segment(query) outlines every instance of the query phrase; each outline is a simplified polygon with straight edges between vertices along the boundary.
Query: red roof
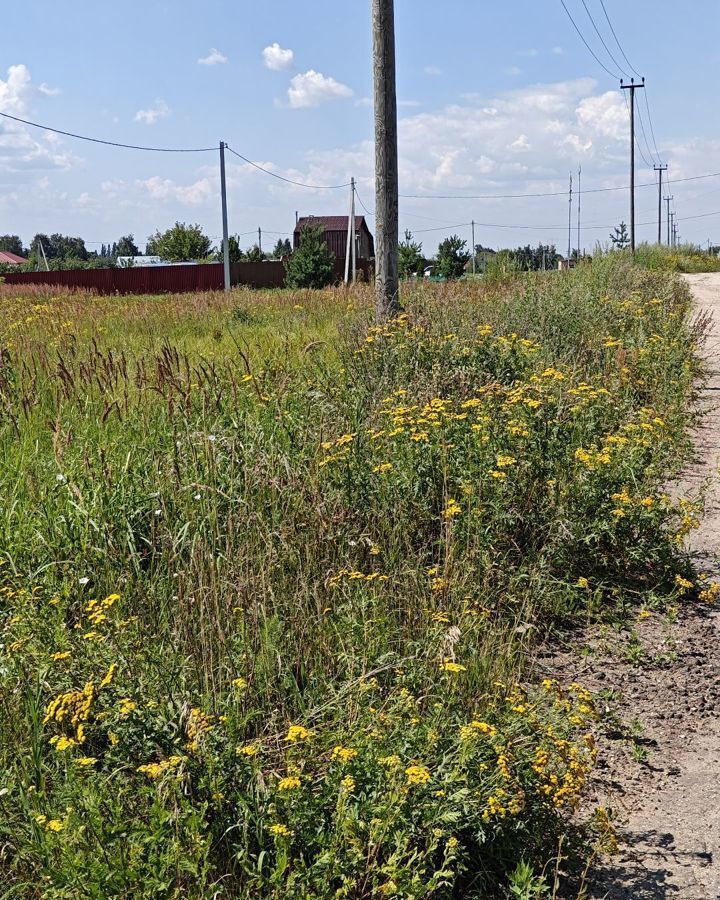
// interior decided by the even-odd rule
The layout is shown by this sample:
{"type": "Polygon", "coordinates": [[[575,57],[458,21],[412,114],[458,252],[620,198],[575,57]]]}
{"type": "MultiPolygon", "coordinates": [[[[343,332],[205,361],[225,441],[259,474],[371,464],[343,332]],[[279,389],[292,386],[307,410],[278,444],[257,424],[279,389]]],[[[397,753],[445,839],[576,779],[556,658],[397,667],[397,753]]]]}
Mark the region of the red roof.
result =
{"type": "MultiPolygon", "coordinates": [[[[298,232],[308,225],[322,226],[326,232],[347,232],[349,216],[311,216],[301,217],[298,222],[295,231],[298,232]]],[[[360,230],[364,226],[368,228],[364,216],[356,216],[355,223],[356,230],[360,230]]]]}
{"type": "Polygon", "coordinates": [[[28,260],[16,254],[6,251],[0,251],[0,263],[15,265],[25,264],[28,260]]]}

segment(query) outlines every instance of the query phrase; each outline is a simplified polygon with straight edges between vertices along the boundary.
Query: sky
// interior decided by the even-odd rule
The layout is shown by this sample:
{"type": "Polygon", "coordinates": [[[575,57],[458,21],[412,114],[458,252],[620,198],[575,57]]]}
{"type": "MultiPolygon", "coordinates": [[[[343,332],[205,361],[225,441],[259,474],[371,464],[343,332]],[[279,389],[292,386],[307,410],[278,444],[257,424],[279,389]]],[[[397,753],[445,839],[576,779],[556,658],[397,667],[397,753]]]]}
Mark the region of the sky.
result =
{"type": "MultiPolygon", "coordinates": [[[[495,248],[545,241],[567,250],[568,176],[582,168],[581,246],[589,251],[629,214],[629,111],[618,78],[623,72],[647,77],[646,97],[636,95],[646,135],[638,128],[637,189],[638,241],[657,237],[658,194],[653,164],[668,164],[671,180],[720,172],[720,119],[716,112],[720,71],[720,3],[716,0],[692,0],[692,15],[669,0],[584,0],[608,49],[604,49],[582,0],[564,0],[572,18],[608,73],[583,44],[559,0],[514,0],[501,4],[464,0],[396,0],[401,230],[410,229],[429,255],[443,238],[455,233],[469,240],[474,219],[476,243],[495,248]],[[498,195],[556,193],[555,197],[499,199],[498,195]],[[623,49],[613,39],[606,12],[623,49]]],[[[220,141],[270,171],[305,185],[338,185],[356,178],[359,200],[371,214],[375,207],[370,0],[274,0],[273,4],[230,0],[126,0],[121,4],[83,0],[27,0],[3,10],[0,37],[0,112],[74,133],[117,142],[165,148],[217,148],[220,141]]],[[[27,244],[37,231],[82,236],[91,250],[131,232],[142,248],[149,235],[178,221],[197,223],[220,242],[219,153],[150,153],[92,144],[0,118],[0,233],[17,233],[27,244]]],[[[294,228],[295,214],[347,214],[349,189],[317,190],[288,184],[228,155],[229,231],[240,234],[242,247],[255,243],[260,226],[265,249],[294,228]]],[[[670,185],[682,239],[720,243],[720,176],[670,185]]],[[[577,203],[573,204],[573,248],[577,245],[577,203]]]]}

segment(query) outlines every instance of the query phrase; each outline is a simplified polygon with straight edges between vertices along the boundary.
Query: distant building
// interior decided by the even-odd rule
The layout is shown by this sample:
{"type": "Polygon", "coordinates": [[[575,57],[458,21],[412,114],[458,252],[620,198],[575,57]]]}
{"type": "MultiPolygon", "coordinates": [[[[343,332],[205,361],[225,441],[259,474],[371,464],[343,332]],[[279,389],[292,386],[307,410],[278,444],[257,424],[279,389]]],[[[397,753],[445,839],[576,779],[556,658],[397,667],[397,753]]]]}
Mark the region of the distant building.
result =
{"type": "MultiPolygon", "coordinates": [[[[299,218],[294,233],[293,245],[296,250],[300,244],[300,234],[303,228],[310,226],[323,226],[323,240],[336,258],[343,260],[346,255],[349,216],[308,216],[299,218]]],[[[357,244],[356,254],[358,259],[373,259],[375,255],[374,250],[374,239],[369,229],[364,216],[355,216],[355,233],[357,244]]]]}
{"type": "Polygon", "coordinates": [[[165,264],[159,256],[119,256],[117,259],[117,266],[121,268],[160,266],[165,264]]]}
{"type": "Polygon", "coordinates": [[[11,265],[22,265],[27,263],[27,259],[13,253],[6,251],[0,251],[0,264],[11,265]]]}

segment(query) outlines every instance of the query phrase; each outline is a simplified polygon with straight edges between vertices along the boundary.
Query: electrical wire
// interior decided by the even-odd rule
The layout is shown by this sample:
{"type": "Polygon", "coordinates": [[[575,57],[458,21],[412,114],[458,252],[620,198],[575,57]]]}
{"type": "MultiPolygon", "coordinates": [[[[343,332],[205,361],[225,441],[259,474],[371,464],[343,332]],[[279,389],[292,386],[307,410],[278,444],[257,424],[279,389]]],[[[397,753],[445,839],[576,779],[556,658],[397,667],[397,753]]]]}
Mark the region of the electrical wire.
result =
{"type": "Polygon", "coordinates": [[[644,92],[649,124],[650,128],[656,155],[657,155],[658,161],[661,165],[661,157],[659,153],[655,136],[654,128],[651,116],[647,87],[644,92]]]}
{"type": "Polygon", "coordinates": [[[1,117],[46,131],[84,141],[109,146],[149,152],[172,153],[193,153],[216,152],[218,147],[202,148],[164,148],[135,145],[100,139],[70,132],[44,125],[2,112],[0,112],[1,117]]]}
{"type": "Polygon", "coordinates": [[[352,186],[350,182],[337,185],[316,185],[299,182],[285,177],[263,167],[242,155],[226,144],[226,149],[243,161],[262,172],[286,183],[301,187],[318,190],[331,190],[344,188],[352,186]]]}
{"type": "Polygon", "coordinates": [[[627,64],[633,73],[639,77],[642,77],[632,65],[629,60],[621,44],[620,43],[617,35],[605,6],[604,0],[599,0],[612,34],[619,49],[627,64]]]}
{"type": "Polygon", "coordinates": [[[612,79],[619,80],[620,76],[615,74],[608,69],[595,53],[585,38],[572,16],[564,0],[560,0],[561,3],[566,13],[577,33],[588,50],[596,61],[612,79]]]}
{"type": "Polygon", "coordinates": [[[607,45],[590,11],[585,0],[581,0],[587,14],[594,29],[602,44],[616,68],[624,75],[627,76],[627,72],[622,68],[613,55],[607,45]]]}

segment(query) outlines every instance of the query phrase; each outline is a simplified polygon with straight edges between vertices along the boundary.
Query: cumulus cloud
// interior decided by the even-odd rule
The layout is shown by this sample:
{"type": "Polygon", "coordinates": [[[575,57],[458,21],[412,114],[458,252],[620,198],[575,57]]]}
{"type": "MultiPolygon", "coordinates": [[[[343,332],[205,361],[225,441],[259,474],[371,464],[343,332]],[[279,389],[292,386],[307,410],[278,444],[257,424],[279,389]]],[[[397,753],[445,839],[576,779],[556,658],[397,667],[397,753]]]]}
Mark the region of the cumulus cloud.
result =
{"type": "Polygon", "coordinates": [[[152,107],[146,109],[142,109],[136,112],[135,117],[135,121],[151,126],[161,119],[166,118],[171,115],[171,110],[167,103],[162,99],[158,99],[152,107]]]}
{"type": "Polygon", "coordinates": [[[206,204],[216,193],[212,179],[208,177],[201,178],[188,185],[178,184],[171,179],[158,176],[154,176],[144,180],[137,180],[134,185],[153,200],[161,202],[172,201],[184,206],[193,207],[200,207],[206,204]]]}
{"type": "Polygon", "coordinates": [[[339,82],[333,78],[311,69],[292,78],[288,92],[289,105],[293,108],[303,108],[316,107],[327,101],[352,97],[353,93],[352,89],[346,85],[339,82]]]}
{"type": "MultiPolygon", "coordinates": [[[[62,148],[62,141],[55,135],[49,134],[38,140],[23,124],[3,119],[0,123],[0,169],[7,172],[37,169],[68,168],[77,160],[72,154],[62,148]]],[[[23,63],[8,67],[6,79],[0,78],[0,112],[27,118],[29,101],[39,92],[43,93],[41,84],[40,88],[34,87],[29,69],[23,63]]],[[[47,96],[55,96],[52,92],[47,96]]]]}
{"type": "Polygon", "coordinates": [[[211,66],[228,63],[228,58],[216,48],[211,48],[211,49],[208,55],[204,57],[200,57],[197,61],[198,65],[211,66]]]}
{"type": "Polygon", "coordinates": [[[290,49],[284,49],[276,42],[262,50],[263,61],[266,68],[275,71],[280,71],[292,67],[294,60],[294,52],[290,49]]]}
{"type": "Polygon", "coordinates": [[[443,72],[441,68],[435,65],[429,65],[424,67],[424,73],[430,76],[437,77],[442,76],[443,72]]]}
{"type": "Polygon", "coordinates": [[[60,88],[52,87],[43,82],[39,85],[38,90],[41,95],[48,97],[53,97],[57,96],[61,93],[60,88]]]}

